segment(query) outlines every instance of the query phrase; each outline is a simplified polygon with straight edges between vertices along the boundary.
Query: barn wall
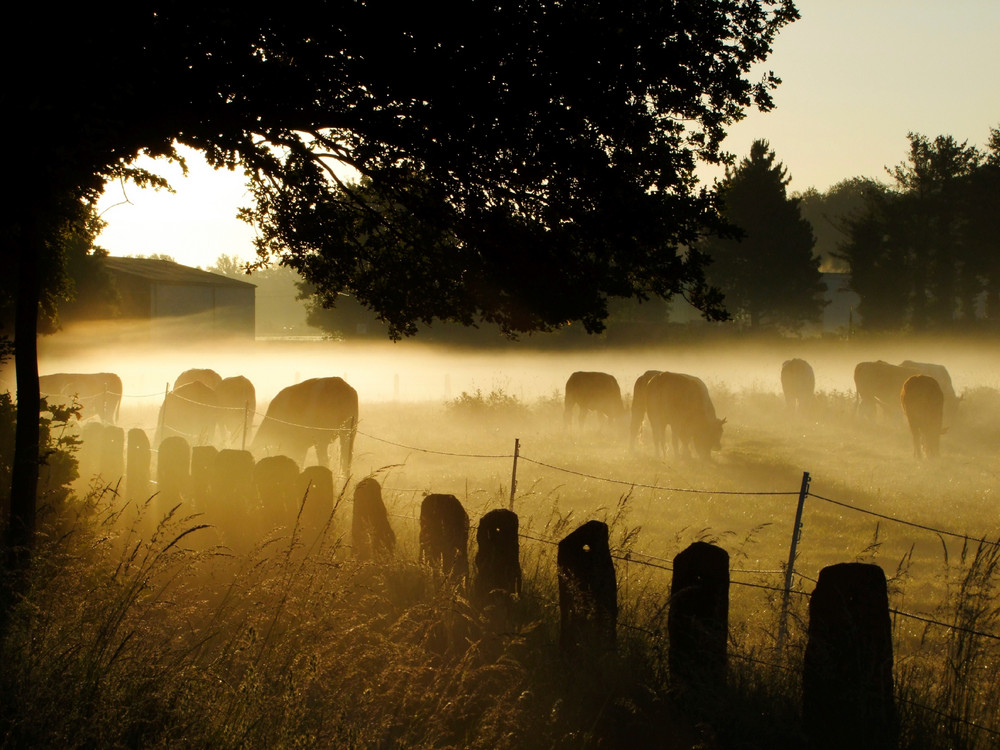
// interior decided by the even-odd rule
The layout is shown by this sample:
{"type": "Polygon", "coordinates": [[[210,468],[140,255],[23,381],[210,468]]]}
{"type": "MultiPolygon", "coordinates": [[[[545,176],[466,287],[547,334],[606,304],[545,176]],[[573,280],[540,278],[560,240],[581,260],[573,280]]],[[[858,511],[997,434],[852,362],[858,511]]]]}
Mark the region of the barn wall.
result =
{"type": "Polygon", "coordinates": [[[176,324],[181,324],[187,333],[200,337],[232,337],[253,339],[255,332],[255,288],[234,288],[199,285],[156,284],[152,286],[151,303],[151,316],[157,324],[158,333],[172,335],[177,332],[176,324]]]}

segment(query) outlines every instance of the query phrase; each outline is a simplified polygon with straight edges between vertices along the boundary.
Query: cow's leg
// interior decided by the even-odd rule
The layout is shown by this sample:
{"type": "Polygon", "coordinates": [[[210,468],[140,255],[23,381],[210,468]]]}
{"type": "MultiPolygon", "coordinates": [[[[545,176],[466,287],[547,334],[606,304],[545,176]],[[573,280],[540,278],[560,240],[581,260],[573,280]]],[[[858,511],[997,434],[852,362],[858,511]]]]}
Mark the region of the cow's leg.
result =
{"type": "Polygon", "coordinates": [[[318,465],[329,468],[329,447],[332,440],[329,438],[319,439],[315,444],[314,443],[317,456],[318,465]]]}
{"type": "Polygon", "coordinates": [[[339,432],[339,439],[341,472],[343,476],[349,476],[351,469],[353,446],[355,431],[349,428],[343,429],[339,432]]]}
{"type": "Polygon", "coordinates": [[[914,456],[918,460],[922,458],[922,453],[921,448],[922,442],[920,430],[915,427],[911,427],[911,433],[913,442],[914,456]]]}

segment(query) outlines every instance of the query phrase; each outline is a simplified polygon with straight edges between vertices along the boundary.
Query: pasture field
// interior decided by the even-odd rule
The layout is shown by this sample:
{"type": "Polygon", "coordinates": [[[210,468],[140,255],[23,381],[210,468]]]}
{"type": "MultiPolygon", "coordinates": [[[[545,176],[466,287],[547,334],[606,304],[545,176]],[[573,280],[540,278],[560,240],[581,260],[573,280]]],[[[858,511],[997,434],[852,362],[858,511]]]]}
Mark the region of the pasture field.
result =
{"type": "MultiPolygon", "coordinates": [[[[730,718],[717,724],[715,743],[692,731],[706,747],[770,747],[795,733],[766,734],[759,716],[796,721],[796,667],[801,664],[809,594],[822,566],[845,561],[876,562],[889,578],[904,747],[993,747],[1000,738],[1000,650],[995,639],[974,634],[1000,635],[995,545],[1000,539],[1000,353],[972,342],[784,342],[765,346],[747,343],[622,352],[438,351],[410,344],[358,348],[324,341],[306,346],[278,343],[177,356],[159,351],[77,349],[67,342],[49,341],[41,355],[42,372],[114,370],[124,381],[121,425],[152,430],[164,386],[186,367],[213,367],[222,375],[246,374],[258,387],[257,423],[270,397],[286,384],[317,375],[341,375],[358,389],[361,406],[353,475],[336,480],[343,493],[330,527],[328,558],[319,566],[292,559],[289,529],[260,544],[248,564],[202,549],[212,562],[193,578],[233,581],[229,594],[197,594],[215,621],[233,617],[233,636],[216,646],[200,606],[175,591],[151,608],[171,622],[188,622],[190,635],[160,635],[241,670],[226,691],[256,690],[288,701],[278,726],[323,733],[300,715],[325,695],[352,746],[600,747],[598,729],[570,730],[580,717],[560,704],[559,690],[542,678],[553,665],[531,648],[555,643],[558,622],[554,543],[590,518],[609,522],[618,581],[624,666],[615,678],[660,685],[672,558],[695,540],[711,541],[728,550],[732,571],[730,623],[731,678],[743,701],[730,718]],[[515,439],[519,446],[513,507],[520,517],[525,588],[517,633],[499,661],[463,662],[453,672],[420,676],[429,666],[413,653],[444,624],[447,640],[459,638],[453,626],[464,605],[430,589],[427,576],[416,566],[419,501],[428,492],[454,493],[475,522],[490,509],[509,506],[515,439]],[[685,372],[705,379],[719,416],[727,418],[722,449],[711,462],[655,457],[646,427],[637,449],[630,451],[625,431],[591,417],[582,425],[564,425],[561,384],[577,368],[615,373],[627,398],[633,379],[650,367],[685,372]],[[934,361],[948,366],[962,402],[936,461],[916,461],[901,413],[866,422],[856,417],[851,373],[858,360],[875,359],[934,361]],[[335,593],[348,577],[350,500],[353,484],[367,475],[378,479],[398,540],[398,565],[367,582],[349,578],[349,595],[335,593]],[[780,654],[775,648],[781,587],[803,471],[811,475],[795,569],[789,647],[780,654]],[[817,401],[809,414],[788,413],[779,391],[779,365],[794,355],[811,361],[817,376],[817,401]],[[259,685],[241,654],[252,651],[270,638],[275,662],[261,665],[259,685]],[[325,660],[345,671],[344,649],[360,694],[353,695],[347,676],[331,678],[325,660]],[[282,669],[298,674],[308,687],[268,685],[282,669]],[[325,693],[307,677],[309,663],[331,683],[325,693]],[[503,730],[511,724],[534,734],[537,744],[503,730]],[[467,700],[485,713],[479,721],[457,703],[467,700]],[[246,604],[255,597],[266,604],[256,614],[246,604]],[[349,711],[368,712],[365,721],[348,719],[349,711]],[[296,690],[310,699],[293,709],[296,690]],[[340,602],[321,614],[317,602],[340,602]],[[343,629],[380,644],[354,640],[343,629]],[[218,571],[236,568],[233,580],[218,571]]],[[[275,734],[251,725],[252,701],[234,711],[250,746],[275,734]]],[[[127,515],[111,510],[125,541],[105,554],[127,554],[127,515]]],[[[161,527],[161,541],[183,532],[179,514],[161,527]]],[[[278,744],[310,746],[321,739],[295,735],[278,744]]],[[[149,567],[167,564],[163,550],[149,558],[149,567]]]]}

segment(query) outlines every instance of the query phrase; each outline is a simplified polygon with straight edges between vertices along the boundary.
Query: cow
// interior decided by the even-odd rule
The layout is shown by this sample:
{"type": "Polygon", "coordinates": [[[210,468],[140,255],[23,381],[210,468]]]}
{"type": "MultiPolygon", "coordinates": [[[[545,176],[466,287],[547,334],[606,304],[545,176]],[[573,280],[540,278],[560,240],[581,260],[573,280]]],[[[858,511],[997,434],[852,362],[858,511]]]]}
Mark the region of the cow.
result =
{"type": "Polygon", "coordinates": [[[647,412],[650,421],[656,453],[661,457],[665,455],[665,427],[670,424],[672,445],[675,456],[682,457],[690,447],[704,460],[711,460],[711,451],[720,450],[723,427],[727,420],[718,418],[704,382],[695,376],[669,372],[662,372],[650,379],[647,388],[647,412]]]}
{"type": "Polygon", "coordinates": [[[74,397],[80,406],[79,416],[81,420],[95,415],[105,424],[117,424],[122,396],[122,382],[119,376],[113,373],[57,373],[40,376],[39,383],[41,394],[51,403],[64,403],[74,397]]]}
{"type": "Polygon", "coordinates": [[[340,377],[327,377],[310,379],[282,389],[269,404],[266,414],[255,435],[251,450],[256,453],[270,451],[288,455],[302,465],[309,447],[314,447],[319,465],[325,466],[329,464],[328,449],[335,438],[339,441],[341,473],[346,476],[350,473],[354,440],[356,435],[358,416],[358,399],[356,390],[340,377]]]}
{"type": "Polygon", "coordinates": [[[219,413],[215,391],[207,385],[199,381],[192,381],[170,391],[166,395],[159,411],[155,441],[157,447],[167,437],[177,436],[182,437],[191,445],[210,445],[214,439],[219,413]]]}
{"type": "Polygon", "coordinates": [[[243,444],[245,434],[249,427],[256,409],[256,395],[253,383],[243,375],[224,378],[215,389],[219,411],[218,422],[223,439],[228,445],[243,444]]]}
{"type": "Polygon", "coordinates": [[[197,381],[203,383],[213,390],[216,389],[222,380],[221,376],[212,369],[201,369],[196,368],[186,370],[179,375],[174,384],[173,389],[175,390],[188,383],[197,381]]]}
{"type": "Polygon", "coordinates": [[[814,397],[815,387],[815,376],[812,367],[803,359],[794,358],[783,362],[780,375],[781,385],[787,408],[792,411],[803,412],[811,406],[814,397]]]}
{"type": "Polygon", "coordinates": [[[614,424],[618,424],[624,412],[619,384],[613,375],[601,372],[584,372],[578,371],[571,374],[566,384],[564,402],[564,420],[567,427],[571,425],[574,409],[579,408],[578,424],[582,426],[586,413],[592,410],[605,415],[614,424]]]}
{"type": "Polygon", "coordinates": [[[858,363],[855,369],[854,376],[856,391],[856,413],[870,419],[875,417],[876,405],[881,405],[883,415],[898,414],[900,408],[899,395],[905,381],[911,376],[921,374],[916,369],[894,365],[881,360],[858,363]]]}
{"type": "Polygon", "coordinates": [[[646,416],[646,393],[649,380],[656,375],[660,374],[660,370],[648,370],[636,379],[633,388],[633,395],[631,407],[630,436],[630,449],[634,448],[635,441],[637,440],[646,416]]]}
{"type": "Polygon", "coordinates": [[[904,382],[900,394],[900,403],[909,425],[913,440],[914,455],[917,459],[936,457],[939,453],[940,437],[945,431],[942,427],[944,400],[944,394],[938,382],[932,377],[921,373],[910,377],[904,382]]]}
{"type": "Polygon", "coordinates": [[[944,418],[947,423],[953,423],[958,408],[958,404],[961,399],[955,392],[950,375],[945,366],[939,364],[919,362],[905,359],[899,366],[915,369],[921,374],[929,376],[936,380],[942,391],[944,402],[944,418]]]}

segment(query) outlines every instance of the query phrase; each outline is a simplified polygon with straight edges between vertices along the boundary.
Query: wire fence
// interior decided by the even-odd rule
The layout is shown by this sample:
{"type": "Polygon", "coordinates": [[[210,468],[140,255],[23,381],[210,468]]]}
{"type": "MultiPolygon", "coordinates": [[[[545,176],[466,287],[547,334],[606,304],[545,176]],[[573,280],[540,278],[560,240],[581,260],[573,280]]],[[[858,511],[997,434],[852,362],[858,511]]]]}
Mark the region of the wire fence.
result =
{"type": "MultiPolygon", "coordinates": [[[[395,441],[357,429],[355,424],[347,428],[372,441],[416,453],[456,458],[515,461],[512,485],[516,485],[516,465],[518,461],[570,476],[629,488],[683,494],[723,496],[772,497],[799,497],[801,502],[808,498],[862,515],[923,532],[995,548],[1000,542],[894,516],[806,490],[783,490],[749,491],[672,486],[606,476],[571,468],[520,453],[517,447],[510,453],[477,453],[429,448],[395,441]]],[[[773,569],[730,569],[731,585],[809,599],[813,594],[800,588],[766,583],[766,576],[790,576],[788,567],[773,569]],[[763,581],[739,580],[744,576],[761,576],[763,581]]],[[[245,411],[247,426],[258,417],[306,430],[336,431],[345,427],[334,428],[303,424],[270,416],[250,408],[197,402],[169,390],[146,394],[106,394],[131,399],[163,398],[168,393],[179,399],[202,407],[233,411],[245,411]]],[[[925,625],[995,642],[1000,641],[1000,635],[954,622],[946,622],[927,615],[890,607],[892,618],[905,618],[925,625]]],[[[614,560],[627,566],[633,565],[665,572],[673,572],[672,561],[645,553],[630,550],[611,554],[614,560]]],[[[1000,737],[1000,732],[914,701],[905,700],[909,704],[994,737],[1000,737]]],[[[557,547],[560,541],[520,531],[519,537],[525,541],[557,547]]],[[[798,580],[816,583],[814,579],[792,569],[792,573],[798,580]]],[[[404,490],[397,488],[392,491],[418,494],[425,491],[416,489],[404,490]]],[[[420,519],[393,513],[397,517],[416,522],[420,519]]],[[[105,394],[90,394],[90,399],[105,394]]]]}
{"type": "MultiPolygon", "coordinates": [[[[783,490],[749,491],[673,486],[623,479],[575,469],[520,453],[516,443],[512,453],[479,453],[423,447],[388,439],[366,431],[356,430],[357,434],[373,441],[415,453],[478,460],[502,460],[515,462],[512,486],[516,484],[516,460],[570,476],[623,487],[681,494],[760,497],[799,497],[800,503],[809,498],[845,510],[926,533],[991,547],[1000,546],[1000,542],[975,537],[954,530],[900,518],[812,492],[806,481],[801,490],[783,490]]],[[[788,596],[792,595],[809,600],[813,594],[790,584],[793,574],[798,581],[816,581],[787,567],[771,569],[730,569],[730,585],[788,596]],[[767,576],[786,576],[785,586],[767,583],[767,576]],[[759,576],[761,580],[744,580],[750,576],[759,576]]],[[[926,615],[891,607],[889,611],[893,618],[906,618],[924,625],[995,642],[1000,641],[1000,635],[956,622],[948,622],[926,615]]],[[[626,566],[637,566],[668,573],[673,571],[673,561],[634,550],[625,550],[612,553],[612,559],[626,566]]],[[[994,737],[1000,737],[1000,732],[913,701],[906,702],[994,737]]],[[[518,537],[530,543],[558,546],[559,540],[521,531],[518,537]]],[[[330,429],[281,420],[277,420],[289,425],[305,429],[330,429]]],[[[385,488],[389,491],[419,494],[425,490],[385,488]]],[[[408,515],[392,514],[412,522],[420,520],[408,515]]],[[[275,419],[253,410],[254,415],[275,419]]],[[[797,535],[800,530],[797,526],[793,533],[797,535]]]]}
{"type": "MultiPolygon", "coordinates": [[[[416,453],[458,458],[498,460],[517,460],[568,475],[625,487],[673,493],[722,496],[792,497],[801,495],[801,491],[789,490],[748,491],[670,486],[611,477],[581,471],[531,457],[519,452],[486,454],[435,449],[398,442],[356,429],[357,434],[374,441],[416,453]]],[[[864,515],[926,532],[987,546],[1000,546],[1000,542],[975,537],[956,531],[899,518],[814,493],[809,489],[804,496],[864,515]]],[[[945,623],[925,616],[894,609],[894,614],[937,626],[959,630],[973,635],[1000,640],[1000,635],[963,629],[953,623],[945,623]]],[[[672,570],[669,562],[644,553],[631,552],[629,559],[619,558],[630,563],[668,571],[672,570]]],[[[335,431],[339,428],[322,428],[281,419],[253,410],[251,414],[303,429],[335,431]]],[[[743,581],[732,581],[737,585],[809,596],[804,592],[743,581]]],[[[786,574],[788,570],[756,571],[733,569],[734,574],[786,574]]],[[[238,409],[242,407],[227,407],[197,402],[172,392],[176,397],[194,404],[221,409],[238,409]]],[[[525,536],[532,541],[557,545],[557,541],[525,536]]],[[[798,572],[792,571],[799,579],[812,580],[798,572]]]]}

